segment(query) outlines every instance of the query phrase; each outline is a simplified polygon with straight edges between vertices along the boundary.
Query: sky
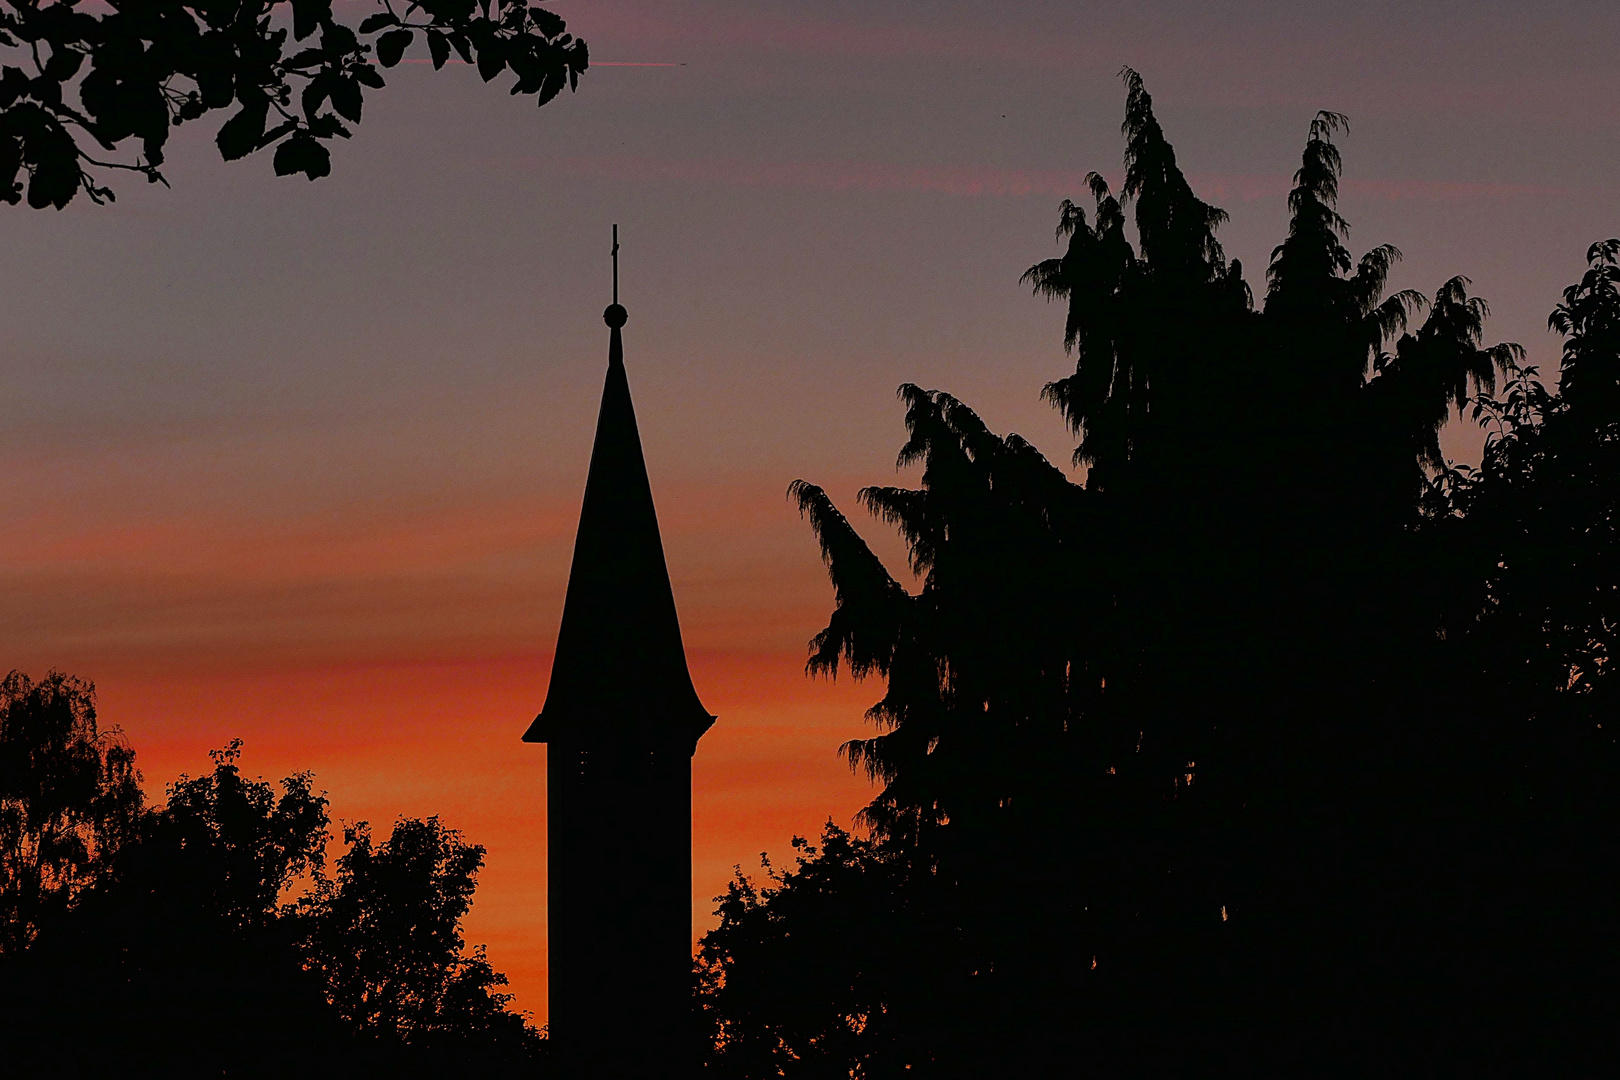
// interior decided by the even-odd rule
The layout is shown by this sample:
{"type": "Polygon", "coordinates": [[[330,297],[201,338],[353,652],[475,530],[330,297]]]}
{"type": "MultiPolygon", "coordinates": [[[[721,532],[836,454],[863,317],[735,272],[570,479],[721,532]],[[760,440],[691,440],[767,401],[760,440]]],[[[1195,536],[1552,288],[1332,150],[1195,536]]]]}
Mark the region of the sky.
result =
{"type": "MultiPolygon", "coordinates": [[[[0,669],[72,671],[98,685],[101,721],[128,734],[154,799],[177,775],[207,770],[207,751],[240,736],[250,775],[313,770],[337,821],[435,815],[489,851],[467,932],[511,978],[517,1006],[546,1018],[544,749],[517,740],[543,702],[605,362],[610,226],[619,223],[627,362],[695,683],[718,722],[694,757],[694,934],[703,933],[732,868],[790,856],[789,839],[850,818],[875,792],[836,756],[881,689],[804,678],[805,645],[831,611],[831,593],[810,532],[784,496],[795,477],[820,483],[850,512],[861,484],[895,482],[903,381],[949,391],[1066,466],[1074,442],[1038,391],[1073,368],[1061,345],[1063,313],[1017,285],[1021,271],[1054,253],[1058,201],[1082,197],[1085,172],[1121,179],[1122,66],[1141,71],[1194,190],[1232,213],[1220,236],[1256,288],[1286,222],[1285,191],[1316,109],[1348,113],[1342,204],[1355,253],[1391,241],[1406,254],[1390,284],[1429,292],[1459,272],[1493,305],[1489,339],[1519,341],[1545,372],[1559,357],[1544,320],[1592,241],[1620,234],[1620,9],[1611,3],[1233,4],[570,0],[552,5],[598,60],[574,92],[539,110],[463,66],[394,68],[323,181],[273,177],[268,155],[220,163],[207,122],[178,129],[165,168],[172,190],[119,178],[117,204],[0,212],[0,669]]],[[[899,574],[903,550],[875,521],[851,515],[899,574]]],[[[1481,434],[1454,423],[1445,444],[1457,461],[1477,458],[1481,434]]],[[[337,0],[338,15],[358,23],[371,0],[337,0]]]]}

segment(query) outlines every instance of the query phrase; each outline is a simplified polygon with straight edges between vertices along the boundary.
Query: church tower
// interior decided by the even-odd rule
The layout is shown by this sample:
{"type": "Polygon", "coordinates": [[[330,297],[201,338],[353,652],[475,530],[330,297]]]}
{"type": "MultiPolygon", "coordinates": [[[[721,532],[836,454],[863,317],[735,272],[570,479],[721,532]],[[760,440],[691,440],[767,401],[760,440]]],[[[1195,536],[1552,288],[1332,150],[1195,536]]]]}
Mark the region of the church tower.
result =
{"type": "Polygon", "coordinates": [[[689,673],[624,364],[621,331],[628,317],[617,296],[617,227],[614,231],[614,302],[603,314],[610,331],[608,366],[549,690],[541,713],[521,738],[548,744],[549,993],[552,1061],[563,1080],[685,1080],[695,1070],[689,1021],[691,1002],[691,760],[698,740],[714,722],[696,693],[689,673]]]}

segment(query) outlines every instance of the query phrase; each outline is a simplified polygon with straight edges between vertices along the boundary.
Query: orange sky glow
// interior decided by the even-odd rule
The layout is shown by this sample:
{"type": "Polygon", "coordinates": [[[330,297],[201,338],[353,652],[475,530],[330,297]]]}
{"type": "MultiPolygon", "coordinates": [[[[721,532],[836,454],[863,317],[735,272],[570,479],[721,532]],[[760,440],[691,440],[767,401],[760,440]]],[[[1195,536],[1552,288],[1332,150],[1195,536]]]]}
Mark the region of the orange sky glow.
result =
{"type": "MultiPolygon", "coordinates": [[[[209,751],[241,737],[245,773],[274,780],[307,769],[330,797],[335,839],[344,823],[367,819],[380,834],[396,816],[437,816],[489,851],[466,930],[469,944],[485,944],[520,1006],[543,1020],[547,1012],[545,747],[518,742],[544,700],[578,508],[534,499],[447,506],[347,507],[343,513],[276,513],[119,506],[118,477],[85,477],[96,497],[16,516],[0,526],[13,583],[14,649],[97,681],[101,723],[121,729],[136,748],[149,796],[157,803],[176,776],[207,771],[209,751]]],[[[756,873],[762,851],[785,859],[792,835],[814,835],[829,818],[846,827],[873,790],[836,755],[840,743],[865,731],[863,712],[880,691],[873,686],[805,677],[803,642],[825,616],[827,585],[807,529],[784,499],[754,487],[670,487],[659,501],[695,682],[717,721],[693,761],[695,935],[714,925],[713,902],[737,867],[756,873]],[[798,548],[796,566],[775,563],[783,548],[798,548]]]]}
{"type": "MultiPolygon", "coordinates": [[[[119,724],[136,745],[150,795],[161,799],[163,783],[208,769],[207,751],[244,737],[243,771],[273,779],[308,768],[331,797],[334,825],[368,819],[380,833],[395,816],[438,816],[489,851],[466,930],[469,943],[486,943],[494,966],[508,975],[520,1006],[543,1018],[546,1013],[546,878],[545,747],[516,742],[543,698],[551,657],[539,654],[438,661],[363,663],[143,679],[133,675],[104,682],[99,697],[104,721],[119,724]]],[[[860,714],[871,697],[870,688],[805,680],[800,655],[698,653],[691,656],[694,679],[719,722],[700,744],[693,770],[695,932],[714,926],[713,903],[738,865],[757,875],[759,853],[768,850],[781,862],[793,834],[814,836],[829,817],[846,826],[870,791],[834,753],[840,741],[861,733],[860,714]]]]}

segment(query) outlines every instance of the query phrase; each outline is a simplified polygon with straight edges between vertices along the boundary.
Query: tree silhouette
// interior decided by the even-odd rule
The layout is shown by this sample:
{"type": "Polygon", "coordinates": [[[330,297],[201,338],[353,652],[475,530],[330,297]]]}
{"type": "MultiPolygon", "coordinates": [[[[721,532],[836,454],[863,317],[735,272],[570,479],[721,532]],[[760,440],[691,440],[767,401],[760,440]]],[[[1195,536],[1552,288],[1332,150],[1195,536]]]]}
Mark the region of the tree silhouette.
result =
{"type": "Polygon", "coordinates": [[[0,959],[18,954],[32,942],[43,919],[64,913],[83,893],[103,879],[123,847],[134,838],[143,807],[133,752],[117,731],[101,731],[96,722],[94,685],[54,671],[36,684],[21,672],[11,671],[0,684],[0,959]]]}
{"type": "Polygon", "coordinates": [[[128,170],[159,183],[170,129],[236,105],[215,139],[222,158],[232,161],[273,145],[276,175],[326,176],[331,168],[328,143],[361,121],[365,92],[385,87],[379,67],[393,67],[420,34],[437,69],[456,54],[487,82],[510,70],[515,77],[512,94],[532,94],[544,106],[589,67],[587,45],[567,34],[564,19],[538,6],[490,0],[379,0],[380,10],[352,28],[334,18],[331,0],[113,0],[91,12],[78,0],[0,0],[0,44],[25,66],[0,66],[0,199],[60,209],[81,192],[98,204],[116,197],[97,175],[104,170],[128,170]],[[131,138],[141,142],[133,161],[100,160],[131,138]]]}
{"type": "Polygon", "coordinates": [[[762,886],[739,871],[718,903],[719,926],[704,937],[698,958],[698,1026],[710,1043],[705,1072],[722,1077],[794,1076],[863,1077],[925,1075],[943,1053],[972,1054],[982,1028],[949,1032],[944,1004],[975,993],[963,942],[952,932],[952,921],[938,905],[950,899],[926,872],[919,873],[905,849],[856,837],[828,822],[817,845],[794,837],[795,865],[779,872],[762,858],[766,883],[762,886]]]}
{"type": "MultiPolygon", "coordinates": [[[[304,772],[274,784],[241,775],[239,740],[214,753],[210,772],[169,784],[165,806],[136,814],[115,858],[104,859],[94,880],[48,911],[30,948],[0,958],[0,1037],[10,1065],[31,1076],[280,1076],[318,1062],[360,1075],[531,1076],[543,1063],[544,1040],[517,1015],[481,947],[463,956],[460,923],[471,901],[482,852],[436,821],[399,821],[390,840],[373,850],[365,824],[354,825],[335,880],[326,876],[327,801],[304,772]]],[[[78,715],[78,735],[94,735],[87,684],[56,674],[35,687],[14,675],[13,719],[33,700],[53,702],[62,715],[78,715]]],[[[105,799],[83,813],[79,828],[93,832],[130,819],[126,803],[105,799]]],[[[133,754],[119,742],[117,762],[133,776],[133,754]]],[[[22,909],[8,892],[5,913],[10,926],[22,909]]],[[[24,820],[39,799],[23,801],[24,820]]]]}
{"type": "Polygon", "coordinates": [[[471,904],[485,849],[464,842],[460,834],[431,818],[397,820],[387,840],[374,846],[368,824],[362,822],[343,831],[349,850],[338,858],[336,879],[321,878],[300,909],[302,952],[312,970],[318,973],[339,1016],[352,1031],[378,1040],[386,1046],[406,1046],[455,1063],[464,1072],[475,1065],[531,1069],[545,1047],[542,1038],[506,1007],[512,996],[500,991],[507,977],[493,970],[481,946],[466,955],[460,923],[471,904]]]}
{"type": "MultiPolygon", "coordinates": [[[[1355,259],[1336,205],[1345,117],[1324,111],[1311,122],[1261,307],[1215,237],[1225,215],[1191,191],[1137,74],[1127,71],[1125,182],[1118,196],[1091,173],[1092,212],[1061,205],[1062,256],[1032,266],[1023,281],[1067,307],[1064,338],[1076,370],[1044,390],[1075,430],[1084,482],[1074,483],[1016,435],[997,436],[950,394],[902,386],[908,436],[899,464],[922,466],[919,488],[864,488],[859,501],[903,535],[921,588],[908,593],[819,488],[799,480],[788,491],[818,535],[837,596],[828,627],[811,643],[811,673],[883,677],[886,692],[869,714],[880,731],[843,749],[883,787],[863,816],[882,855],[844,865],[849,875],[897,865],[937,888],[938,939],[961,984],[914,960],[913,981],[975,987],[937,1002],[905,1075],[979,1075],[987,1064],[947,1049],[949,1032],[971,1030],[994,1065],[1037,1073],[1086,1067],[1103,1075],[1369,1073],[1393,1058],[1416,1070],[1574,1061],[1580,1040],[1545,1041],[1553,1015],[1588,1023],[1613,994],[1572,992],[1566,971],[1595,983],[1617,952],[1599,874],[1615,853],[1613,693],[1605,679],[1620,597],[1615,561],[1617,245],[1599,245],[1552,321],[1567,337],[1563,392],[1542,388],[1517,345],[1485,342],[1486,304],[1453,276],[1432,297],[1385,290],[1399,250],[1384,244],[1355,259]],[[1497,429],[1477,473],[1444,462],[1437,435],[1454,410],[1467,406],[1497,429]]],[[[885,1014],[870,1038],[829,1012],[813,1023],[761,988],[771,951],[759,945],[705,969],[721,1062],[746,1060],[730,1032],[840,1031],[860,1075],[884,1074],[863,1052],[905,1040],[885,1014]]],[[[724,900],[717,950],[748,926],[788,938],[815,933],[794,900],[813,863],[772,891],[736,887],[724,900]]],[[[746,1075],[819,1073],[791,1039],[746,1075]]],[[[840,985],[859,986],[862,961],[828,948],[840,985]]]]}
{"type": "MultiPolygon", "coordinates": [[[[1620,344],[1620,240],[1592,244],[1582,280],[1566,289],[1548,324],[1565,338],[1558,389],[1549,392],[1534,367],[1513,366],[1502,397],[1481,396],[1473,412],[1489,431],[1481,468],[1452,470],[1443,477],[1446,537],[1463,558],[1465,579],[1445,625],[1480,692],[1477,707],[1487,716],[1530,722],[1546,743],[1520,765],[1535,781],[1522,776],[1515,786],[1550,807],[1579,806],[1576,816],[1597,827],[1609,820],[1615,803],[1615,687],[1612,663],[1620,621],[1620,543],[1615,477],[1620,474],[1620,344]]],[[[1511,745],[1529,751],[1520,731],[1511,745]]]]}
{"type": "Polygon", "coordinates": [[[283,779],[280,797],[268,782],[243,778],[238,767],[242,744],[239,738],[211,755],[215,769],[197,779],[183,775],[168,788],[167,805],[152,818],[147,830],[150,849],[160,849],[190,863],[185,869],[167,868],[194,889],[202,883],[206,906],[218,917],[242,927],[259,927],[283,914],[282,896],[296,878],[319,870],[324,865],[328,820],[326,796],[312,792],[312,774],[305,772],[283,779]]]}
{"type": "Polygon", "coordinates": [[[322,998],[319,981],[304,971],[281,914],[281,891],[296,874],[319,864],[325,841],[326,800],[311,792],[307,775],[284,780],[279,797],[270,783],[243,778],[238,770],[239,742],[214,753],[212,771],[197,778],[183,776],[168,787],[168,805],[141,815],[137,840],[124,846],[109,873],[68,912],[43,928],[35,945],[5,970],[4,1038],[28,1075],[95,1076],[121,1074],[177,1076],[277,1075],[318,1054],[343,1062],[352,1058],[322,998]]]}

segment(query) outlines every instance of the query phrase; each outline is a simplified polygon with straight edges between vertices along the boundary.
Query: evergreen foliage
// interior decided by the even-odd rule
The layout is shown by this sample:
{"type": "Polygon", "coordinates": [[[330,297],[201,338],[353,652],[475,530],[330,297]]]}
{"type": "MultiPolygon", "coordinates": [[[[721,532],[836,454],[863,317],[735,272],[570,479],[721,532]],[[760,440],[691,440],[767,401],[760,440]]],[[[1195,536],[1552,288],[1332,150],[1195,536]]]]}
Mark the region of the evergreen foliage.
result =
{"type": "Polygon", "coordinates": [[[950,394],[902,386],[908,436],[899,464],[921,466],[920,486],[864,488],[858,500],[905,539],[921,587],[908,593],[818,486],[799,480],[788,491],[819,537],[837,598],[827,629],[811,643],[811,673],[882,677],[886,691],[869,715],[879,732],[843,748],[882,788],[864,813],[870,847],[832,838],[769,889],[734,884],[706,943],[702,995],[716,1041],[712,1067],[738,1076],[1205,1075],[1293,1075],[1575,1068],[1614,1000],[1615,929],[1605,872],[1616,856],[1615,690],[1609,660],[1620,609],[1614,502],[1620,487],[1620,242],[1599,243],[1550,322],[1567,340],[1558,389],[1542,385],[1516,345],[1486,340],[1487,306],[1458,275],[1428,296],[1386,290],[1399,251],[1386,243],[1355,259],[1336,203],[1345,117],[1325,111],[1312,120],[1260,307],[1215,236],[1226,215],[1193,194],[1137,74],[1127,71],[1125,182],[1118,196],[1091,173],[1092,214],[1065,201],[1057,229],[1065,254],[1032,266],[1023,281],[1067,308],[1064,337],[1076,369],[1044,390],[1075,431],[1084,482],[1072,482],[1017,435],[998,436],[950,394]],[[832,925],[863,948],[818,950],[817,982],[840,987],[819,1011],[769,981],[793,939],[820,940],[832,925]],[[864,875],[933,912],[932,951],[916,948],[892,898],[862,914],[836,897],[860,895],[864,875]],[[1493,429],[1479,470],[1444,461],[1438,432],[1460,408],[1493,429]]]}

